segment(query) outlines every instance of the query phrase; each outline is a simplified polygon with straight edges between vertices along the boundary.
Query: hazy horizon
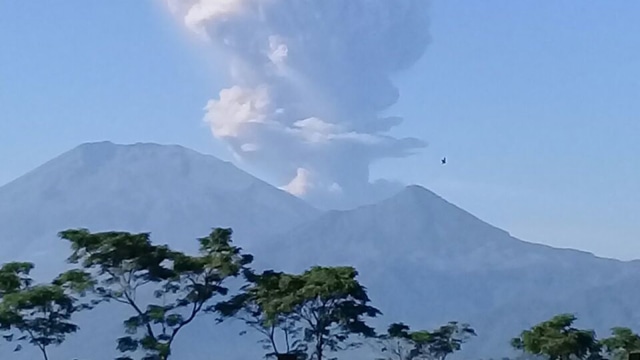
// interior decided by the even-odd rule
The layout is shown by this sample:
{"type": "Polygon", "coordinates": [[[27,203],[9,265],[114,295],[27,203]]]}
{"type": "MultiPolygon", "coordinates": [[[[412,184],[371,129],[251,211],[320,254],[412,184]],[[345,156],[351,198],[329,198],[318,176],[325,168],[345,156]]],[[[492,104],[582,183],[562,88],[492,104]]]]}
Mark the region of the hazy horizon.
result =
{"type": "MultiPolygon", "coordinates": [[[[428,44],[416,62],[392,77],[401,92],[396,104],[383,111],[382,116],[402,116],[405,120],[388,134],[396,138],[414,137],[429,144],[412,156],[379,161],[373,156],[372,180],[381,178],[422,185],[468,211],[524,240],[589,251],[599,255],[621,259],[640,258],[640,175],[640,143],[636,140],[640,130],[640,43],[639,4],[628,0],[586,4],[581,2],[554,3],[493,1],[482,4],[437,0],[428,8],[428,44]],[[443,167],[439,158],[446,156],[449,162],[443,167]]],[[[180,145],[236,163],[238,167],[277,186],[287,185],[277,173],[235,159],[224,142],[212,136],[203,109],[223,89],[234,85],[223,58],[210,46],[195,38],[160,1],[105,3],[84,7],[76,0],[48,7],[26,2],[0,2],[0,40],[5,50],[0,51],[0,167],[0,187],[80,143],[106,140],[121,143],[151,142],[180,145]]]]}

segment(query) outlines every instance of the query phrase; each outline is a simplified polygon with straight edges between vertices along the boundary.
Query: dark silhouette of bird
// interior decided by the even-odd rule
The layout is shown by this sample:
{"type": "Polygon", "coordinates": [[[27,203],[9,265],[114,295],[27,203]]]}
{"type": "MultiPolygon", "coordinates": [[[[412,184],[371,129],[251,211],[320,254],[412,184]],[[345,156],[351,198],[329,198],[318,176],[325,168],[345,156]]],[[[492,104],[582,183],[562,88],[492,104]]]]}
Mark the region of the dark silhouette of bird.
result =
{"type": "Polygon", "coordinates": [[[442,158],[441,161],[442,165],[446,164],[447,162],[447,161],[446,157],[442,158]]]}

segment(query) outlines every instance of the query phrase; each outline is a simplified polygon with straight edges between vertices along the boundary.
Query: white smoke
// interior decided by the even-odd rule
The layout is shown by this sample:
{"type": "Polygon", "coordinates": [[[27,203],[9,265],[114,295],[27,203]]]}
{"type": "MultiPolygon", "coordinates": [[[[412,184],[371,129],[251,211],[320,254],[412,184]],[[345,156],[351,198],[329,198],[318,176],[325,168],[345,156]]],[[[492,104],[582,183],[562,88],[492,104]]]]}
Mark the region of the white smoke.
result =
{"type": "Polygon", "coordinates": [[[380,116],[381,112],[397,102],[399,95],[390,78],[394,73],[408,68],[421,57],[428,43],[427,0],[167,0],[172,10],[190,30],[212,45],[224,50],[229,57],[229,69],[234,85],[221,91],[218,97],[207,102],[205,118],[215,136],[227,142],[236,156],[253,165],[269,169],[288,192],[313,200],[324,200],[325,204],[336,199],[349,200],[345,205],[367,201],[392,187],[389,183],[369,183],[369,165],[378,159],[407,156],[426,144],[415,138],[396,138],[388,135],[388,131],[402,122],[401,118],[380,116]]]}

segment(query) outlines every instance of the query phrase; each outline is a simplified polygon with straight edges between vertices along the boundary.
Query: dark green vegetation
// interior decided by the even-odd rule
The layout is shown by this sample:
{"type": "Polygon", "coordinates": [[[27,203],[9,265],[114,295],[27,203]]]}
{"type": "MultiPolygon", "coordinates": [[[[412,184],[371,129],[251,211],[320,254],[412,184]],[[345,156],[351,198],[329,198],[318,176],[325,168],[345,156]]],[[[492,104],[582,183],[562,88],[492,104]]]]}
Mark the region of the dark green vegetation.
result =
{"type": "MultiPolygon", "coordinates": [[[[45,360],[49,359],[47,348],[62,344],[68,336],[81,330],[72,319],[78,312],[91,310],[105,303],[117,303],[130,310],[130,317],[123,319],[123,335],[114,339],[114,345],[123,355],[116,360],[163,360],[172,358],[172,346],[183,329],[199,317],[206,317],[223,327],[230,318],[244,321],[248,330],[261,334],[266,357],[276,358],[288,354],[302,360],[326,360],[343,358],[344,351],[368,344],[376,350],[373,360],[442,360],[462,349],[462,345],[478,335],[470,325],[453,321],[433,330],[413,330],[405,323],[392,323],[382,335],[370,325],[371,320],[381,314],[368,297],[366,288],[358,280],[358,271],[350,266],[334,267],[314,266],[299,274],[290,274],[272,270],[257,272],[250,267],[254,258],[232,243],[232,229],[216,228],[207,236],[199,239],[199,252],[191,255],[151,242],[149,235],[120,232],[92,233],[84,229],[62,231],[59,236],[70,244],[71,253],[66,261],[73,267],[48,283],[36,284],[30,275],[35,264],[18,262],[4,264],[0,269],[0,330],[4,339],[18,352],[26,345],[36,346],[45,360]]],[[[624,359],[632,352],[640,351],[640,337],[627,328],[614,328],[610,337],[598,340],[594,331],[572,327],[577,318],[570,314],[561,314],[524,331],[510,342],[513,348],[522,351],[524,356],[554,360],[571,360],[624,359]]]]}
{"type": "Polygon", "coordinates": [[[520,336],[511,340],[512,346],[529,354],[541,356],[550,360],[563,360],[578,359],[582,360],[609,359],[626,359],[631,352],[640,351],[640,336],[625,328],[613,328],[611,337],[598,340],[594,331],[575,328],[572,326],[577,318],[570,314],[560,314],[527,330],[523,331],[520,336]]]}

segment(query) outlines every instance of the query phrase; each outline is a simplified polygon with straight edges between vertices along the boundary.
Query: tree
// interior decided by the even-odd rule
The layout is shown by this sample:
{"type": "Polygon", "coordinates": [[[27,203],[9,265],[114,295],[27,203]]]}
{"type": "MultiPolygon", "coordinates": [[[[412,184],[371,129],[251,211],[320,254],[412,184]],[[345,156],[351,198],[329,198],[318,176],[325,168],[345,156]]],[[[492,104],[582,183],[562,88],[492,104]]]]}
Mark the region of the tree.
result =
{"type": "Polygon", "coordinates": [[[21,288],[28,287],[34,282],[29,275],[34,266],[32,263],[22,262],[5,263],[0,269],[0,299],[2,299],[5,294],[13,292],[21,288]]]}
{"type": "MultiPolygon", "coordinates": [[[[30,278],[29,274],[33,268],[33,264],[24,262],[11,262],[3,265],[0,269],[0,300],[1,302],[5,295],[18,291],[20,289],[28,287],[32,284],[33,280],[30,278]]],[[[11,330],[11,323],[8,317],[9,313],[4,314],[0,313],[0,331],[7,332],[11,330]]],[[[11,341],[13,338],[13,334],[4,334],[3,336],[7,341],[11,341]]]]}
{"type": "Polygon", "coordinates": [[[315,266],[290,281],[285,288],[288,293],[281,298],[274,301],[275,309],[279,309],[285,313],[291,313],[300,318],[303,324],[304,341],[313,345],[312,359],[322,360],[325,350],[335,351],[359,345],[353,342],[347,343],[351,335],[358,335],[368,337],[375,337],[375,330],[365,323],[363,317],[375,317],[381,314],[379,310],[369,304],[370,300],[364,287],[356,279],[358,272],[352,267],[323,267],[315,266]]]}
{"type": "MultiPolygon", "coordinates": [[[[298,325],[300,318],[294,313],[285,313],[269,307],[275,302],[273,301],[287,295],[282,291],[287,288],[286,283],[291,280],[292,276],[284,273],[268,270],[259,275],[249,271],[244,274],[249,283],[242,288],[242,292],[234,296],[230,300],[219,303],[207,310],[216,312],[220,315],[219,322],[229,318],[235,318],[242,321],[251,328],[259,332],[264,337],[260,341],[267,352],[266,357],[268,358],[286,354],[296,355],[300,360],[306,358],[307,345],[301,340],[301,331],[298,325]]],[[[243,331],[240,335],[244,335],[247,331],[243,331]]]]}
{"type": "Polygon", "coordinates": [[[368,337],[375,336],[375,331],[365,323],[364,318],[378,316],[381,312],[369,304],[370,300],[365,289],[356,279],[358,273],[353,267],[322,267],[316,266],[299,275],[267,272],[250,280],[250,284],[245,288],[244,292],[222,306],[217,308],[223,316],[238,316],[251,319],[248,324],[266,334],[271,344],[272,350],[277,353],[277,347],[272,334],[278,329],[284,332],[286,340],[299,334],[301,340],[292,347],[294,352],[306,347],[311,352],[310,357],[315,360],[325,359],[325,352],[343,350],[360,344],[348,341],[353,334],[368,337]]]}
{"type": "Polygon", "coordinates": [[[453,321],[431,332],[424,332],[415,339],[413,340],[425,339],[422,341],[417,341],[418,344],[425,348],[430,355],[432,359],[445,360],[447,356],[457,351],[461,350],[462,344],[466,342],[471,336],[476,336],[475,330],[471,328],[468,324],[460,324],[457,322],[453,321]]]}
{"type": "Polygon", "coordinates": [[[600,359],[601,345],[596,338],[595,332],[591,330],[583,330],[571,327],[577,318],[571,314],[560,314],[547,321],[534,326],[529,330],[523,331],[520,336],[511,340],[511,345],[515,348],[533,355],[544,356],[551,360],[590,359],[600,359]]]}
{"type": "Polygon", "coordinates": [[[385,335],[380,336],[382,347],[382,352],[386,354],[386,359],[409,360],[425,359],[444,360],[451,354],[462,349],[462,344],[469,340],[470,336],[476,336],[476,332],[467,324],[461,324],[454,321],[446,324],[433,331],[422,330],[411,332],[409,326],[402,323],[395,323],[390,325],[385,335]]]}
{"type": "Polygon", "coordinates": [[[607,353],[615,359],[626,359],[631,352],[640,351],[640,336],[632,331],[631,329],[623,327],[616,327],[611,330],[613,334],[608,338],[602,339],[601,342],[607,353]]]}
{"type": "MultiPolygon", "coordinates": [[[[68,335],[77,332],[80,327],[70,321],[73,314],[88,307],[88,304],[80,304],[77,299],[70,294],[70,289],[82,293],[81,284],[88,284],[87,279],[76,273],[71,273],[67,276],[58,278],[51,284],[33,285],[33,280],[28,276],[34,266],[30,263],[21,263],[15,262],[3,265],[0,271],[0,293],[2,297],[0,304],[0,329],[7,332],[3,337],[8,341],[26,341],[39,349],[44,359],[48,359],[47,348],[52,345],[56,346],[62,344],[68,335]],[[73,285],[68,282],[72,277],[75,282],[73,285]]],[[[23,347],[19,344],[16,348],[16,352],[23,347]]]]}
{"type": "Polygon", "coordinates": [[[379,336],[377,340],[380,346],[380,350],[384,355],[384,357],[376,360],[412,360],[411,351],[415,346],[412,342],[409,326],[403,323],[393,323],[388,328],[387,333],[379,336]]]}
{"type": "MultiPolygon", "coordinates": [[[[171,354],[171,347],[179,332],[194,320],[214,297],[227,294],[228,289],[223,286],[226,280],[239,274],[252,261],[252,257],[241,253],[241,248],[232,245],[231,229],[216,228],[206,237],[198,239],[200,247],[197,257],[171,250],[168,246],[152,244],[147,233],[134,234],[122,232],[91,233],[85,229],[64,231],[60,233],[61,238],[70,242],[73,251],[67,262],[80,265],[83,271],[88,272],[97,284],[92,291],[102,302],[114,301],[128,306],[135,313],[123,322],[128,335],[118,339],[118,350],[125,353],[141,350],[146,353],[144,359],[168,359],[171,354]],[[140,299],[150,298],[147,302],[140,299]]],[[[131,359],[125,355],[120,360],[131,359]]]]}

